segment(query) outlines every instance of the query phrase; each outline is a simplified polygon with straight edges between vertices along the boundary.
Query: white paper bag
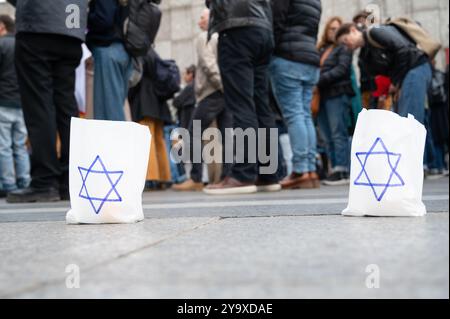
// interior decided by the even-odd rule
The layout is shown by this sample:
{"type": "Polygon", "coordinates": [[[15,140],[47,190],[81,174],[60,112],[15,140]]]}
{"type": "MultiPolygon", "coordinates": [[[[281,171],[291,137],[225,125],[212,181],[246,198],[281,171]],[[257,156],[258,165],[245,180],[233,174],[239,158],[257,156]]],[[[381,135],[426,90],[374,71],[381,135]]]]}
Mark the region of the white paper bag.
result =
{"type": "Polygon", "coordinates": [[[423,182],[424,178],[423,169],[423,161],[426,137],[427,132],[424,126],[414,119],[411,114],[407,119],[392,112],[381,110],[363,110],[359,116],[352,144],[350,190],[348,207],[343,211],[343,215],[352,216],[424,216],[427,212],[422,200],[423,182]]]}
{"type": "Polygon", "coordinates": [[[71,204],[71,209],[65,217],[68,224],[134,223],[144,219],[142,204],[142,194],[144,190],[151,142],[151,135],[148,127],[130,122],[121,122],[88,120],[72,118],[71,125],[69,177],[71,204]]]}

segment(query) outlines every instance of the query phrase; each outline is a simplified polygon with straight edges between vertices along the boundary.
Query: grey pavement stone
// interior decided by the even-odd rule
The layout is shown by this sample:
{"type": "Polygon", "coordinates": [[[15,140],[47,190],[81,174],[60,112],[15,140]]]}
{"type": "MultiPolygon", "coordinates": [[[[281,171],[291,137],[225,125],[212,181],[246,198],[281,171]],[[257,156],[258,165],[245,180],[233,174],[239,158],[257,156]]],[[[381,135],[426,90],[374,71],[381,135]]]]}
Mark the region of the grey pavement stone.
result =
{"type": "Polygon", "coordinates": [[[295,191],[244,196],[210,197],[200,193],[185,193],[161,192],[144,194],[146,221],[132,225],[69,226],[62,222],[68,203],[29,205],[9,205],[0,201],[0,297],[21,298],[257,298],[448,298],[449,280],[449,247],[448,178],[437,181],[426,181],[424,192],[427,207],[430,214],[423,218],[346,218],[338,215],[346,203],[347,187],[327,188],[310,191],[295,191]],[[81,289],[66,289],[66,265],[75,264],[80,268],[81,289]],[[366,288],[366,266],[376,263],[380,270],[380,289],[366,288]]]}
{"type": "MultiPolygon", "coordinates": [[[[185,233],[113,261],[85,270],[81,268],[81,289],[65,289],[64,279],[20,293],[16,297],[49,298],[53,297],[76,298],[93,298],[97,297],[116,298],[124,297],[141,298],[448,298],[449,280],[448,274],[449,252],[448,214],[431,214],[424,218],[411,219],[403,218],[348,218],[337,216],[322,216],[225,219],[208,224],[194,231],[185,233]],[[368,275],[365,271],[369,264],[377,264],[380,269],[380,289],[368,289],[365,282],[368,275]]],[[[124,241],[132,234],[124,234],[124,241]]],[[[85,237],[88,246],[91,240],[85,237]]]]}

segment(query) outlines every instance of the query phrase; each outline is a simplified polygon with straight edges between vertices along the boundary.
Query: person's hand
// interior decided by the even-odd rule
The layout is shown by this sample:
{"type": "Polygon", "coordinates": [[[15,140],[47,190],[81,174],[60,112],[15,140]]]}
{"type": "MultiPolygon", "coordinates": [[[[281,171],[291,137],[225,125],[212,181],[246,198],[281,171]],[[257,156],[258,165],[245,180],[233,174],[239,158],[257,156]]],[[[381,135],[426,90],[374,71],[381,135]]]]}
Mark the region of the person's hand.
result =
{"type": "Polygon", "coordinates": [[[394,94],[394,95],[398,93],[399,89],[398,87],[392,84],[391,83],[389,90],[389,94],[394,94]]]}

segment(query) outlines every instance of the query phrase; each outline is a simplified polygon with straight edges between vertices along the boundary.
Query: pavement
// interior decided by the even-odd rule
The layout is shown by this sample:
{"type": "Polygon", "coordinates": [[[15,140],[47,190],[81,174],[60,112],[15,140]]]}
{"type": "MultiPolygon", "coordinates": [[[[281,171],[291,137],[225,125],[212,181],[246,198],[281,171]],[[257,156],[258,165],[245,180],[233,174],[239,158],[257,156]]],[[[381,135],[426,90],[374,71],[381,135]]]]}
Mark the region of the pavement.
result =
{"type": "Polygon", "coordinates": [[[426,181],[424,188],[424,200],[429,214],[422,218],[359,218],[341,217],[340,212],[346,207],[348,187],[323,187],[319,190],[285,191],[279,193],[238,196],[211,197],[200,193],[153,192],[143,194],[146,221],[131,225],[100,225],[70,226],[65,224],[64,218],[70,204],[66,202],[48,204],[10,205],[0,200],[0,298],[276,298],[449,298],[449,179],[445,178],[437,181],[426,181]]]}

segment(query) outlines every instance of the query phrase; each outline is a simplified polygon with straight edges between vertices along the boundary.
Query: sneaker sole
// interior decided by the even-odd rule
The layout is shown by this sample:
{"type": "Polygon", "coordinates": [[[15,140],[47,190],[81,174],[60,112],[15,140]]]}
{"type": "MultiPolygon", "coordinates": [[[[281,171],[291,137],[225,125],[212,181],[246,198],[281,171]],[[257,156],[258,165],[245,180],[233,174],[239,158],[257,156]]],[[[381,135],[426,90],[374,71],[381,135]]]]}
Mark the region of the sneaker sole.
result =
{"type": "Polygon", "coordinates": [[[427,180],[431,180],[429,181],[437,180],[441,179],[445,177],[445,175],[431,175],[433,176],[428,175],[428,176],[424,178],[427,180]]]}
{"type": "Polygon", "coordinates": [[[222,189],[210,189],[204,188],[203,192],[209,195],[235,195],[248,194],[252,194],[257,193],[258,190],[256,186],[247,186],[245,187],[230,188],[222,189]]]}
{"type": "Polygon", "coordinates": [[[175,192],[199,192],[203,191],[204,187],[197,187],[199,188],[185,189],[181,189],[171,188],[169,189],[175,192]]]}
{"type": "Polygon", "coordinates": [[[350,184],[350,180],[343,180],[334,182],[328,181],[323,181],[323,185],[330,186],[343,186],[348,185],[350,184]]]}
{"type": "Polygon", "coordinates": [[[257,187],[257,192],[278,192],[282,190],[282,186],[279,184],[273,184],[275,185],[258,186],[257,187]]]}

